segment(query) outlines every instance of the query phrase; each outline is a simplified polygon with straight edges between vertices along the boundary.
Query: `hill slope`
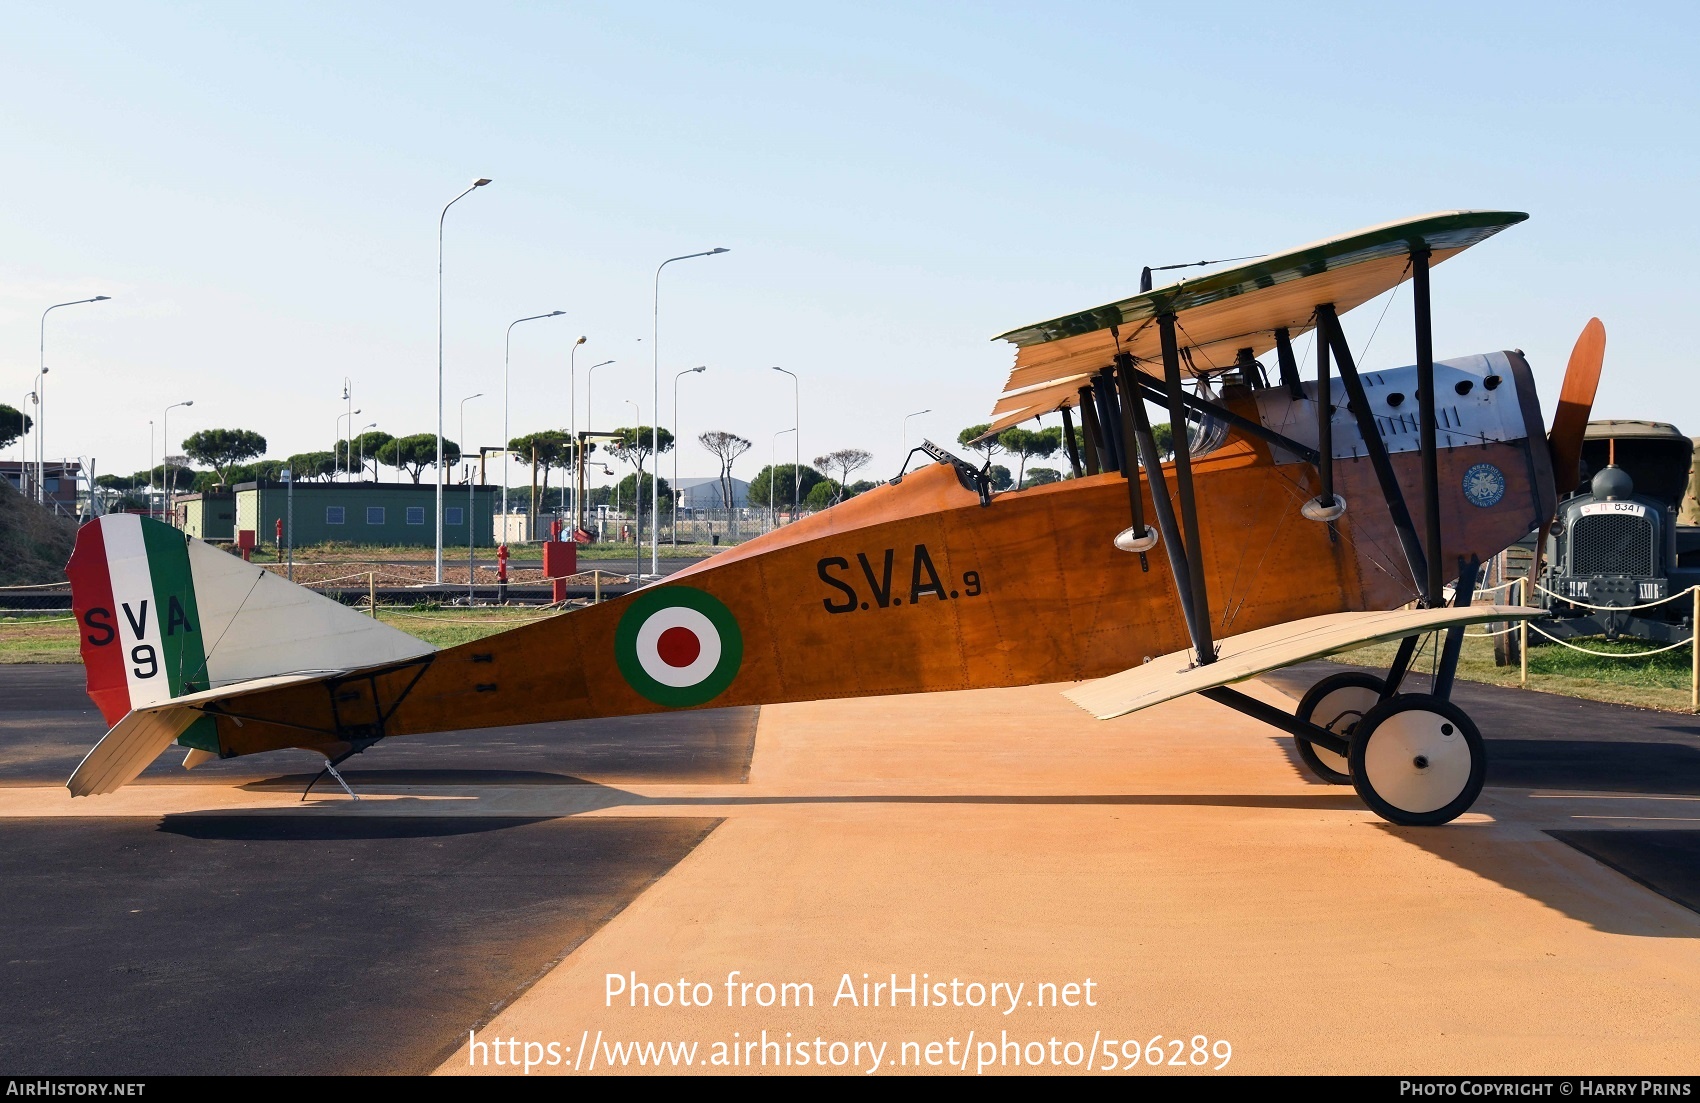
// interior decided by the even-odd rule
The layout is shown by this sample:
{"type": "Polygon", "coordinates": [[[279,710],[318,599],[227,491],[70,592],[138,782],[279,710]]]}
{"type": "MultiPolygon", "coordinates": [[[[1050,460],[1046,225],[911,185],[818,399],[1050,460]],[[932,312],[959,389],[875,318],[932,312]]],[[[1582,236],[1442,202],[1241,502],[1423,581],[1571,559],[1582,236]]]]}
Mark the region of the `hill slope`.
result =
{"type": "Polygon", "coordinates": [[[70,555],[77,527],[74,521],[56,516],[25,498],[8,484],[0,480],[0,585],[63,582],[65,565],[70,555]]]}

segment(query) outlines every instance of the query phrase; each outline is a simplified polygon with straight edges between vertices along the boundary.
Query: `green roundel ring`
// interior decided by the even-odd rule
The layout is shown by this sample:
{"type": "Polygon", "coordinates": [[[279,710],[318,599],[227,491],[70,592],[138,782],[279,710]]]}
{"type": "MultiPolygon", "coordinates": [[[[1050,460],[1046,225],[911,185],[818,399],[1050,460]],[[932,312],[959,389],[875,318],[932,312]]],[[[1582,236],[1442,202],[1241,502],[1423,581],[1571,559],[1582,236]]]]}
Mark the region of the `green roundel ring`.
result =
{"type": "Polygon", "coordinates": [[[686,586],[669,586],[640,592],[624,613],[614,633],[617,665],[629,685],[648,700],[667,707],[680,708],[705,704],[721,694],[735,678],[741,666],[743,642],[736,618],[722,602],[706,592],[686,586]]]}

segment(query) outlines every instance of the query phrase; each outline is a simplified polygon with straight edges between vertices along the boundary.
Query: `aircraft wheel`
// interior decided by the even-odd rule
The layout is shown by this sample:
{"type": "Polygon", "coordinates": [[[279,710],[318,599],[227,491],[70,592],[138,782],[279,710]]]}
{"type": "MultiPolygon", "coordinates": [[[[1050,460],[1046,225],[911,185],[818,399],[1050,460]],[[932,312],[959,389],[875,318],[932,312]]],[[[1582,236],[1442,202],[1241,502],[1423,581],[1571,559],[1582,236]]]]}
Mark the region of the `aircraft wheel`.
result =
{"type": "Polygon", "coordinates": [[[1372,708],[1357,724],[1348,758],[1352,782],[1365,803],[1382,818],[1403,826],[1443,825],[1467,810],[1478,796],[1485,780],[1486,754],[1479,731],[1465,712],[1450,702],[1427,694],[1402,694],[1372,708]]]}
{"type": "MultiPolygon", "coordinates": [[[[1311,687],[1302,698],[1296,713],[1297,718],[1349,738],[1362,716],[1378,704],[1385,682],[1381,677],[1363,671],[1347,671],[1325,677],[1311,687]]],[[[1347,757],[1298,737],[1297,742],[1299,755],[1311,772],[1324,782],[1343,785],[1352,782],[1347,757]]]]}

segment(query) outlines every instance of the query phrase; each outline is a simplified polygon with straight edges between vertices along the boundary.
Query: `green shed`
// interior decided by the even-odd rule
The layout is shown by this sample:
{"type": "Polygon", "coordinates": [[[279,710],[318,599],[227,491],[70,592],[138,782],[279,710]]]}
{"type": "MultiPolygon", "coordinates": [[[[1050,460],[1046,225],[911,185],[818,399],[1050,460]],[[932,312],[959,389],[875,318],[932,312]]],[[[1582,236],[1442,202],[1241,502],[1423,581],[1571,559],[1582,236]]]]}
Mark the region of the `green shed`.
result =
{"type": "Polygon", "coordinates": [[[237,508],[235,495],[230,490],[183,494],[175,498],[174,506],[178,524],[187,534],[208,542],[233,542],[235,538],[237,508]]]}
{"type": "MultiPolygon", "coordinates": [[[[437,538],[434,515],[436,484],[361,482],[297,482],[294,489],[293,544],[298,547],[330,542],[387,546],[434,546],[437,538]]],[[[470,534],[478,547],[493,547],[493,516],[498,507],[500,487],[462,484],[444,487],[444,543],[465,546],[470,534]]],[[[289,486],[284,482],[260,481],[235,486],[235,530],[254,530],[258,545],[276,545],[278,523],[289,515],[289,486]]]]}

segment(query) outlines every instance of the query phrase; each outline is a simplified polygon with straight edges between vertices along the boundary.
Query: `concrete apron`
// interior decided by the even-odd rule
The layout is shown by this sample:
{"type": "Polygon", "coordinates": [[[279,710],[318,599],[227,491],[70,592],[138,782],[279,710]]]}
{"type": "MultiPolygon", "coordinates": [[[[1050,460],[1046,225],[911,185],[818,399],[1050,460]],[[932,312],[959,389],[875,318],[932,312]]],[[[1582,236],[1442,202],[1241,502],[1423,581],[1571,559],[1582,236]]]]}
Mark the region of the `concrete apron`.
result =
{"type": "MultiPolygon", "coordinates": [[[[1221,1063],[1219,1041],[1233,1048],[1224,1072],[1637,1073],[1692,1071],[1700,1052],[1700,917],[1544,834],[1550,828],[1700,826],[1700,799],[1487,789],[1473,812],[1444,829],[1396,829],[1366,811],[1351,790],[1308,781],[1285,736],[1196,697],[1106,723],[1091,721],[1051,686],[767,707],[762,713],[747,785],[396,786],[364,789],[358,806],[323,783],[304,807],[295,793],[190,785],[136,784],[110,797],[72,801],[61,787],[0,789],[0,817],[151,815],[220,809],[300,808],[303,815],[724,816],[705,843],[488,1023],[467,1023],[485,1049],[464,1045],[439,1072],[524,1072],[525,1042],[536,1044],[534,1074],[576,1071],[657,1071],[610,1048],[632,1042],[696,1042],[695,1071],[866,1071],[883,1071],[1079,1072],[1140,1054],[1139,1072],[1203,1073],[1221,1063]],[[762,1007],[765,981],[794,999],[810,984],[814,1006],[762,1007]],[[911,973],[929,995],[942,981],[944,1006],[911,1006],[911,973]],[[649,986],[651,1007],[633,1006],[633,981],[649,986]],[[679,1006],[680,980],[698,1003],[679,1006]]],[[[1251,682],[1251,692],[1291,706],[1274,688],[1251,682]]]]}

